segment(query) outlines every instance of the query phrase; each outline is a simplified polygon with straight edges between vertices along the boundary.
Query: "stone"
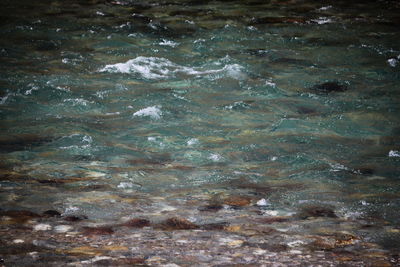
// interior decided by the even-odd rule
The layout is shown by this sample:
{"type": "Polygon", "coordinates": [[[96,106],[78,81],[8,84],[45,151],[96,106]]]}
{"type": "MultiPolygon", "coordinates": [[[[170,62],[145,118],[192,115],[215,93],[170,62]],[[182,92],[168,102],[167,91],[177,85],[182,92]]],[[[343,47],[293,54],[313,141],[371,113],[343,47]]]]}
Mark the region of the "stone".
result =
{"type": "Polygon", "coordinates": [[[225,230],[229,225],[229,223],[225,222],[220,222],[218,223],[212,223],[201,225],[201,229],[208,230],[225,230]]]}
{"type": "Polygon", "coordinates": [[[204,206],[198,208],[200,212],[201,211],[216,212],[222,209],[223,207],[223,205],[219,204],[212,204],[211,202],[211,204],[204,206]]]}
{"type": "Polygon", "coordinates": [[[307,206],[303,207],[297,215],[302,219],[306,219],[312,217],[322,217],[337,218],[337,217],[334,211],[331,207],[320,206],[314,205],[309,205],[311,206],[307,206]]]}
{"type": "Polygon", "coordinates": [[[46,217],[57,217],[61,216],[61,213],[55,210],[48,210],[42,213],[42,215],[46,217]]]}
{"type": "Polygon", "coordinates": [[[121,225],[125,226],[137,228],[142,228],[148,226],[150,226],[151,222],[149,220],[140,218],[136,218],[129,220],[121,225]]]}
{"type": "Polygon", "coordinates": [[[96,235],[110,235],[114,233],[114,230],[111,228],[113,227],[105,226],[101,226],[97,227],[83,227],[84,233],[84,234],[89,236],[96,235]]]}
{"type": "Polygon", "coordinates": [[[231,206],[238,207],[240,207],[247,206],[251,204],[251,198],[246,196],[231,196],[223,200],[224,204],[231,206]]]}
{"type": "Polygon", "coordinates": [[[173,218],[169,218],[158,225],[158,227],[164,230],[186,230],[197,229],[200,227],[199,226],[185,219],[176,217],[171,217],[173,218]]]}
{"type": "Polygon", "coordinates": [[[82,220],[88,219],[88,217],[84,215],[72,215],[64,217],[65,222],[66,221],[73,222],[83,221],[82,220]]]}
{"type": "Polygon", "coordinates": [[[52,229],[51,225],[47,224],[38,224],[34,226],[33,230],[36,231],[45,231],[50,230],[52,229]]]}
{"type": "Polygon", "coordinates": [[[345,85],[341,84],[337,82],[324,82],[326,83],[318,84],[316,85],[311,88],[312,90],[317,92],[327,94],[325,93],[342,92],[348,90],[348,87],[345,85]]]}
{"type": "Polygon", "coordinates": [[[72,230],[73,228],[72,226],[66,225],[59,225],[54,227],[54,231],[58,233],[64,233],[72,230]]]}

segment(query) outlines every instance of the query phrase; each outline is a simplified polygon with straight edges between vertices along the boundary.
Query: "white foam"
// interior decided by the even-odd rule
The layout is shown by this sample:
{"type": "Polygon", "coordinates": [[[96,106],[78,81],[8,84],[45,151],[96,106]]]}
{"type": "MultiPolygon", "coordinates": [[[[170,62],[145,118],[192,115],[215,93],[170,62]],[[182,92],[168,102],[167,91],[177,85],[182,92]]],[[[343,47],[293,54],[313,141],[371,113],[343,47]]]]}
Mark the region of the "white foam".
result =
{"type": "MultiPolygon", "coordinates": [[[[188,67],[177,64],[165,58],[139,56],[136,58],[123,63],[119,63],[107,65],[98,71],[101,72],[122,73],[138,75],[146,79],[160,79],[173,78],[177,74],[184,74],[197,76],[221,73],[236,79],[242,79],[245,75],[242,71],[243,67],[237,64],[225,64],[222,68],[216,69],[209,69],[205,66],[197,67],[188,67]]],[[[217,66],[222,65],[218,61],[212,65],[217,66]]]]}
{"type": "Polygon", "coordinates": [[[325,24],[332,23],[333,21],[332,19],[324,17],[318,17],[320,18],[316,19],[311,20],[311,21],[316,23],[320,25],[325,24]]]}
{"type": "Polygon", "coordinates": [[[76,98],[74,99],[64,99],[63,102],[68,102],[72,104],[72,106],[78,106],[76,105],[86,106],[91,103],[93,103],[93,102],[80,98],[76,98]]]}
{"type": "Polygon", "coordinates": [[[324,11],[332,8],[332,6],[330,5],[328,6],[324,6],[320,8],[319,9],[319,10],[324,11]]]}
{"type": "Polygon", "coordinates": [[[212,154],[207,158],[215,162],[217,162],[221,160],[222,158],[222,156],[218,154],[212,154]]]}
{"type": "Polygon", "coordinates": [[[133,116],[143,117],[147,117],[146,116],[153,118],[151,119],[161,119],[162,114],[161,107],[159,106],[153,106],[149,107],[141,109],[133,114],[133,116]]]}
{"type": "Polygon", "coordinates": [[[195,145],[199,143],[199,140],[196,138],[191,138],[191,139],[187,141],[187,145],[190,146],[195,145]]]}
{"type": "Polygon", "coordinates": [[[175,47],[179,45],[180,43],[169,40],[163,39],[162,42],[159,43],[159,45],[166,46],[175,47]]]}
{"type": "Polygon", "coordinates": [[[391,58],[387,60],[388,64],[392,67],[396,67],[399,61],[398,60],[394,58],[391,58]]]}
{"type": "Polygon", "coordinates": [[[0,105],[1,105],[5,104],[9,97],[9,96],[13,95],[10,93],[2,97],[0,97],[0,105]]]}
{"type": "Polygon", "coordinates": [[[256,204],[259,206],[267,206],[269,204],[266,199],[263,198],[259,200],[259,202],[258,200],[256,204]]]}
{"type": "Polygon", "coordinates": [[[400,157],[400,151],[391,150],[391,152],[390,150],[388,156],[391,157],[400,157]]]}

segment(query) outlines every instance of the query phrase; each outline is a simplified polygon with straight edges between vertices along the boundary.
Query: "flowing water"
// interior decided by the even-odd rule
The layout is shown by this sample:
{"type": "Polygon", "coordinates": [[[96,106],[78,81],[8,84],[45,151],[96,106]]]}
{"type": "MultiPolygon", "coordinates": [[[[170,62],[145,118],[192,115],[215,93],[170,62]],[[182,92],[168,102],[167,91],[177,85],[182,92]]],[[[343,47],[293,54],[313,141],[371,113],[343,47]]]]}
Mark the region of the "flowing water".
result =
{"type": "MultiPolygon", "coordinates": [[[[57,219],[35,219],[23,223],[40,232],[35,223],[44,222],[53,227],[68,216],[86,216],[87,220],[73,227],[77,236],[82,226],[113,224],[135,217],[144,217],[156,223],[168,217],[181,217],[199,225],[218,222],[241,226],[270,218],[274,229],[287,235],[283,241],[292,251],[317,251],[321,249],[308,246],[312,241],[339,233],[355,237],[346,252],[359,245],[376,260],[399,252],[400,216],[397,210],[400,204],[400,87],[400,4],[396,1],[260,1],[209,1],[187,0],[143,1],[123,0],[19,1],[3,0],[1,4],[0,51],[0,197],[3,232],[16,230],[9,211],[29,211],[39,214],[47,210],[58,210],[62,216],[57,219]]],[[[16,262],[20,259],[9,249],[0,250],[5,261],[16,262]]],[[[235,233],[247,238],[251,236],[232,228],[224,234],[235,233]]],[[[12,247],[17,233],[2,241],[12,247]]],[[[149,233],[160,231],[151,226],[142,231],[149,233]]],[[[337,241],[333,247],[323,246],[322,251],[336,250],[337,241]]],[[[54,244],[59,250],[69,242],[54,244]]],[[[131,231],[118,227],[118,234],[131,231]]],[[[38,253],[38,244],[30,253],[38,253]]]]}

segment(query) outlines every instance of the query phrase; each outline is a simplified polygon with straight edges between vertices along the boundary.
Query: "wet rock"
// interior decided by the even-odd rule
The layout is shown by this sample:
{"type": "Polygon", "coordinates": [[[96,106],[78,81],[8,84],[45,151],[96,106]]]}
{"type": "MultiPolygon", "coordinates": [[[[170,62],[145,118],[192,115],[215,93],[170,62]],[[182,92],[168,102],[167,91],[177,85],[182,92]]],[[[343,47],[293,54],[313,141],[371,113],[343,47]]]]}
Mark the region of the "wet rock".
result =
{"type": "Polygon", "coordinates": [[[341,84],[337,82],[324,82],[326,83],[319,84],[312,87],[311,89],[319,93],[324,93],[343,92],[349,89],[348,88],[346,85],[341,84]]]}
{"type": "Polygon", "coordinates": [[[0,211],[0,216],[3,216],[11,218],[11,222],[14,223],[24,223],[29,220],[36,218],[40,218],[41,216],[41,215],[34,213],[30,211],[24,210],[10,210],[6,211],[0,211]]]}
{"type": "Polygon", "coordinates": [[[36,231],[47,231],[52,229],[51,225],[47,224],[38,224],[34,226],[33,230],[36,231]]]}
{"type": "Polygon", "coordinates": [[[61,216],[61,213],[55,210],[48,210],[44,212],[41,214],[45,217],[57,217],[61,216]]]}
{"type": "Polygon", "coordinates": [[[305,23],[306,21],[306,19],[301,17],[264,17],[260,18],[256,18],[251,21],[251,25],[255,25],[272,24],[276,24],[295,23],[305,23]]]}
{"type": "Polygon", "coordinates": [[[185,219],[176,217],[172,217],[174,218],[169,218],[158,225],[158,228],[165,230],[186,230],[197,229],[200,227],[199,226],[185,219]]]}
{"type": "Polygon", "coordinates": [[[96,235],[110,235],[114,233],[114,230],[109,226],[101,226],[97,227],[85,227],[83,228],[84,232],[83,232],[84,234],[89,236],[96,235]]]}
{"type": "Polygon", "coordinates": [[[145,259],[143,258],[137,257],[135,258],[121,258],[117,259],[114,263],[117,265],[122,266],[132,266],[141,265],[145,263],[145,259]]]}
{"type": "Polygon", "coordinates": [[[84,215],[72,215],[64,217],[65,222],[66,221],[73,222],[83,221],[82,220],[88,219],[88,217],[84,215]]]}
{"type": "Polygon", "coordinates": [[[369,167],[361,167],[357,169],[358,172],[363,175],[369,176],[374,174],[375,172],[373,168],[369,167]]]}
{"type": "Polygon", "coordinates": [[[292,217],[284,216],[276,216],[272,217],[268,217],[256,220],[258,221],[258,222],[267,224],[276,223],[286,222],[290,220],[291,218],[292,217]]]}
{"type": "Polygon", "coordinates": [[[231,196],[225,199],[224,200],[224,204],[235,207],[240,207],[247,206],[251,204],[251,198],[246,196],[231,196]]]}
{"type": "Polygon", "coordinates": [[[216,203],[215,204],[211,204],[197,208],[201,211],[217,212],[218,211],[222,209],[223,207],[223,205],[216,203]]]}
{"type": "Polygon", "coordinates": [[[134,218],[122,224],[124,226],[137,228],[141,228],[146,227],[151,225],[151,222],[149,220],[140,218],[134,218]]]}
{"type": "Polygon", "coordinates": [[[33,147],[42,145],[46,143],[53,142],[54,138],[46,136],[44,136],[33,134],[21,134],[19,135],[3,137],[0,138],[0,151],[5,152],[11,152],[31,149],[33,147]]]}
{"type": "Polygon", "coordinates": [[[297,215],[299,217],[302,219],[306,219],[312,217],[324,217],[337,218],[337,217],[332,207],[318,206],[314,205],[312,206],[306,206],[301,209],[297,215]]]}
{"type": "Polygon", "coordinates": [[[229,225],[229,223],[225,222],[218,222],[220,223],[214,223],[206,224],[199,226],[202,228],[200,229],[209,230],[225,230],[229,225]]]}
{"type": "Polygon", "coordinates": [[[58,233],[65,233],[70,231],[74,228],[72,226],[68,225],[59,225],[55,227],[54,226],[54,231],[58,233]]]}

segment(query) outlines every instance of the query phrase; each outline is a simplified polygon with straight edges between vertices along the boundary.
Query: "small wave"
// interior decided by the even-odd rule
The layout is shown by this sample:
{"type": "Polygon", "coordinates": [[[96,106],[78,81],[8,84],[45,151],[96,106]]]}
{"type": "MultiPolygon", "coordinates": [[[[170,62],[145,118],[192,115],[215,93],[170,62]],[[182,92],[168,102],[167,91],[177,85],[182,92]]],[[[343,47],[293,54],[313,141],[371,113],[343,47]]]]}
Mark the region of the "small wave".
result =
{"type": "Polygon", "coordinates": [[[389,151],[389,152],[388,156],[391,157],[400,157],[400,151],[393,150],[389,151]]]}
{"type": "MultiPolygon", "coordinates": [[[[145,57],[141,56],[126,62],[108,65],[98,71],[100,72],[121,73],[132,74],[136,74],[146,79],[162,79],[173,78],[177,74],[184,74],[197,76],[213,74],[222,73],[233,78],[240,79],[245,75],[242,73],[243,67],[237,64],[227,64],[218,69],[208,69],[204,66],[200,67],[188,67],[177,64],[165,58],[151,57],[145,57]]],[[[219,65],[218,63],[213,65],[219,65]]]]}
{"type": "Polygon", "coordinates": [[[141,109],[133,114],[133,116],[143,117],[147,117],[146,116],[153,118],[151,119],[160,119],[162,115],[161,107],[159,106],[153,106],[149,107],[141,109]]]}

